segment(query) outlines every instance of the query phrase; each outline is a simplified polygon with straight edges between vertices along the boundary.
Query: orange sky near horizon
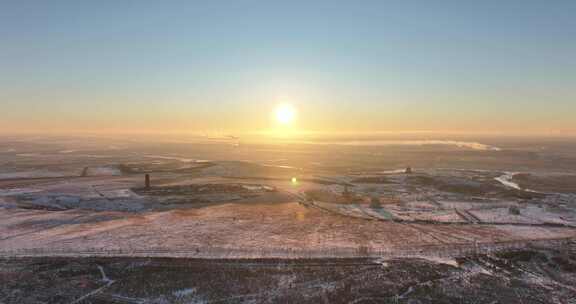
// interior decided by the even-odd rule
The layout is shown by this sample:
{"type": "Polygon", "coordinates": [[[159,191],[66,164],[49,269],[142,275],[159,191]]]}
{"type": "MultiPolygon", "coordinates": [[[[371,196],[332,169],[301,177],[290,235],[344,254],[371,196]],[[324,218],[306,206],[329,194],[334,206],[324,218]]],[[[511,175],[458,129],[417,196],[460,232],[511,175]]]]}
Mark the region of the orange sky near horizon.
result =
{"type": "Polygon", "coordinates": [[[526,135],[533,134],[576,135],[576,40],[574,34],[576,1],[487,1],[426,3],[374,1],[362,4],[349,1],[238,1],[228,2],[180,2],[172,4],[142,1],[58,1],[8,2],[0,7],[0,133],[116,134],[125,133],[178,134],[199,134],[204,133],[290,135],[307,134],[433,132],[440,133],[526,135]],[[293,105],[297,113],[296,121],[284,127],[273,119],[275,108],[284,102],[293,105]]]}

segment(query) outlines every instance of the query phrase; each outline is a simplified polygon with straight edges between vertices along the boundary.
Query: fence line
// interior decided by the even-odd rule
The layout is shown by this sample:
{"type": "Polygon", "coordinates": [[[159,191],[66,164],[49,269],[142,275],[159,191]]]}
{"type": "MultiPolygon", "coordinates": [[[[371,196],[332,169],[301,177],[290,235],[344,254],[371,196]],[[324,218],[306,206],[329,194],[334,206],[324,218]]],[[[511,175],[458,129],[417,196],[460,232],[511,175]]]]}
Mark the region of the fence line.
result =
{"type": "Polygon", "coordinates": [[[284,247],[285,248],[230,248],[220,247],[166,248],[133,249],[127,248],[86,248],[78,250],[70,248],[26,248],[11,250],[0,250],[0,257],[163,257],[186,258],[215,259],[247,259],[270,258],[303,259],[326,258],[352,258],[401,257],[454,257],[481,254],[488,254],[501,251],[526,249],[534,247],[540,247],[553,248],[576,243],[576,238],[558,238],[556,239],[538,239],[519,241],[505,241],[486,243],[463,243],[444,245],[423,245],[415,247],[400,247],[374,248],[366,246],[333,248],[316,250],[284,247]]]}

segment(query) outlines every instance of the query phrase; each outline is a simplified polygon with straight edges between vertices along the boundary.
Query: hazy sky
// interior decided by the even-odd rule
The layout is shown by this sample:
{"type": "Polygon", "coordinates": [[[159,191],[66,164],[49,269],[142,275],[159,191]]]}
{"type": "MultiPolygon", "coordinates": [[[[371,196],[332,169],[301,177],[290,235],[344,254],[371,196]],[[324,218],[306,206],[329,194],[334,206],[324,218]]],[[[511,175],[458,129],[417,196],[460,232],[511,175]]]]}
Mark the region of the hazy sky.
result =
{"type": "Polygon", "coordinates": [[[270,114],[278,103],[290,103],[298,110],[294,129],[326,132],[345,131],[404,131],[421,130],[467,132],[547,132],[576,133],[576,0],[412,1],[101,1],[23,1],[0,1],[0,132],[27,131],[126,131],[188,132],[217,131],[236,133],[263,131],[275,127],[270,114]]]}

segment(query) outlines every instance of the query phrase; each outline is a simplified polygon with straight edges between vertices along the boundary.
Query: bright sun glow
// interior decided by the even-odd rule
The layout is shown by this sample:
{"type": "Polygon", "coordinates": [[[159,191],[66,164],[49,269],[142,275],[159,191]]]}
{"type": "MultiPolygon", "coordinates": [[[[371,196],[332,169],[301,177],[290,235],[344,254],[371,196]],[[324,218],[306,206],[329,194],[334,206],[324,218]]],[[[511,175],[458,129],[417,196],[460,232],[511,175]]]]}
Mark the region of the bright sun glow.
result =
{"type": "Polygon", "coordinates": [[[292,123],[294,121],[296,113],[294,107],[288,104],[285,104],[278,106],[275,111],[275,115],[277,122],[278,122],[285,125],[292,123]]]}

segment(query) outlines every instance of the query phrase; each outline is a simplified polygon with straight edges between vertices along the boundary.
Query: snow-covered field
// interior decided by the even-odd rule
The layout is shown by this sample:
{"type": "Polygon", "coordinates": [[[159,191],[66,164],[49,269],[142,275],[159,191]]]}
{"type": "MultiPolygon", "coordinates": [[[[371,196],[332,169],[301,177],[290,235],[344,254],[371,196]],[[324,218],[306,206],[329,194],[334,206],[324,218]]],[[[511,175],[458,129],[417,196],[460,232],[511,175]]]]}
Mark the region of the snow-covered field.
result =
{"type": "MultiPolygon", "coordinates": [[[[154,250],[160,255],[171,254],[208,257],[341,256],[390,254],[394,252],[420,254],[429,248],[467,250],[477,245],[511,244],[518,247],[529,241],[576,237],[574,209],[569,199],[525,192],[513,181],[513,172],[527,167],[490,169],[499,166],[494,159],[501,156],[493,145],[454,141],[439,142],[432,140],[408,142],[379,149],[377,145],[340,145],[337,151],[323,145],[238,147],[180,146],[137,145],[123,150],[73,144],[19,148],[17,153],[0,155],[4,164],[0,176],[0,251],[31,249],[76,253],[96,250],[145,253],[154,250]],[[356,199],[351,202],[318,202],[307,206],[301,194],[318,189],[339,197],[346,189],[356,199]],[[195,194],[190,184],[225,184],[242,183],[241,191],[220,190],[216,193],[195,194]],[[145,173],[150,173],[157,197],[143,190],[145,173]],[[446,168],[460,165],[467,170],[420,168],[416,164],[426,164],[446,168]],[[265,195],[239,194],[243,191],[271,191],[265,195]],[[189,190],[179,193],[168,188],[176,186],[189,190]],[[403,173],[406,166],[414,168],[414,174],[403,173]],[[219,159],[198,165],[198,159],[219,159]],[[484,160],[488,160],[483,166],[473,167],[484,160]],[[421,145],[425,154],[417,154],[421,145]],[[441,153],[435,154],[438,145],[441,153]]],[[[502,156],[519,157],[511,151],[502,156]]]]}
{"type": "Polygon", "coordinates": [[[59,177],[68,176],[78,174],[76,171],[72,172],[66,171],[52,171],[36,170],[31,171],[14,172],[6,173],[0,173],[0,180],[5,179],[12,179],[33,178],[59,177]]]}
{"type": "MultiPolygon", "coordinates": [[[[135,252],[163,255],[200,256],[205,257],[313,256],[356,255],[365,251],[372,254],[418,253],[419,248],[424,250],[429,247],[449,249],[454,246],[454,252],[460,252],[475,243],[512,242],[513,246],[518,246],[518,241],[550,238],[554,239],[576,237],[575,229],[555,227],[525,227],[517,226],[437,225],[411,224],[369,220],[332,214],[315,208],[306,207],[294,202],[279,204],[226,204],[197,209],[136,213],[101,211],[96,213],[88,210],[48,211],[40,210],[0,209],[0,247],[4,253],[25,249],[37,248],[47,251],[74,253],[90,252],[96,250],[124,253],[135,252]]],[[[361,210],[350,209],[351,214],[362,216],[361,210]]]]}
{"type": "Polygon", "coordinates": [[[118,176],[122,174],[120,169],[114,166],[99,166],[95,167],[88,167],[85,172],[85,176],[118,176]]]}

